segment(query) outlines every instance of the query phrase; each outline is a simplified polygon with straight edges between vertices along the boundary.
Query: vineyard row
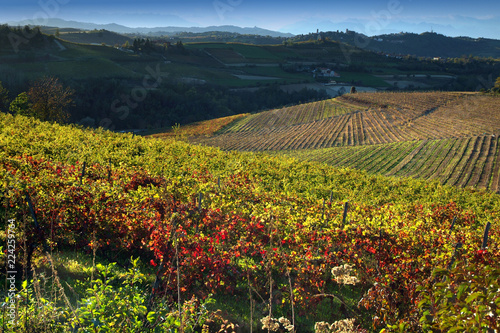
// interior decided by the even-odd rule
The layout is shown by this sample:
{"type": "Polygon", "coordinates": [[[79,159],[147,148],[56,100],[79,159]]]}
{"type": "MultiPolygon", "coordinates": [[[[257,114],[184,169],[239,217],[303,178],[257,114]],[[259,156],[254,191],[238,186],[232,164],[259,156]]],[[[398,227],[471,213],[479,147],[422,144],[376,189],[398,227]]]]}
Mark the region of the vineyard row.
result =
{"type": "Polygon", "coordinates": [[[500,162],[499,139],[498,135],[484,135],[465,138],[454,138],[434,140],[409,141],[379,145],[368,145],[357,147],[337,147],[326,149],[294,151],[285,152],[287,155],[305,159],[323,162],[339,167],[350,167],[366,170],[371,173],[380,174],[388,176],[400,176],[436,180],[443,184],[464,187],[472,187],[491,190],[498,193],[500,189],[500,162]]]}

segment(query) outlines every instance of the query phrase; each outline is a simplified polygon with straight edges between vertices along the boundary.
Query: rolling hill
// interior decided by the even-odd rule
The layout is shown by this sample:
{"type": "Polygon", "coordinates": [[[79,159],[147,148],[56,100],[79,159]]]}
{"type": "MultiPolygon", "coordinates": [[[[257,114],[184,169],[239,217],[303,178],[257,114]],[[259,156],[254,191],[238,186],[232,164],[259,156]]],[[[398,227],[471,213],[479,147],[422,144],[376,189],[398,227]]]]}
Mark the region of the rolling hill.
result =
{"type": "Polygon", "coordinates": [[[75,104],[71,121],[95,125],[112,123],[116,130],[170,127],[178,123],[184,124],[212,118],[252,112],[336,96],[349,90],[353,84],[361,91],[419,89],[472,91],[491,88],[500,68],[500,62],[481,59],[450,61],[427,61],[390,57],[333,41],[314,41],[268,45],[214,42],[184,44],[174,39],[136,40],[135,44],[121,35],[102,30],[81,33],[65,29],[58,31],[61,38],[72,38],[83,43],[70,42],[31,29],[31,33],[37,32],[34,38],[24,39],[17,45],[9,42],[9,34],[23,35],[28,33],[25,28],[0,27],[0,80],[13,95],[28,90],[29,82],[44,76],[55,76],[75,90],[75,104]],[[126,98],[144,84],[151,72],[163,74],[155,89],[148,89],[146,98],[136,97],[141,103],[127,102],[126,98]],[[319,67],[336,72],[335,78],[318,75],[319,67]],[[100,45],[104,43],[115,45],[128,41],[132,48],[123,49],[100,45]],[[114,111],[113,105],[128,112],[126,117],[114,111]]]}
{"type": "MultiPolygon", "coordinates": [[[[0,320],[4,332],[20,332],[37,326],[49,332],[95,331],[96,327],[109,332],[217,331],[238,326],[243,330],[258,331],[269,323],[286,331],[317,332],[319,327],[348,324],[354,332],[419,332],[431,327],[442,332],[460,326],[471,332],[498,325],[499,308],[500,248],[500,198],[496,194],[444,186],[437,182],[379,176],[362,171],[260,153],[226,152],[170,139],[163,140],[37,121],[31,118],[0,113],[0,216],[0,241],[7,246],[0,253],[0,262],[10,265],[0,273],[10,287],[0,291],[10,309],[0,320]],[[455,287],[459,290],[451,305],[447,295],[455,287]],[[433,317],[427,313],[430,305],[437,310],[433,317]],[[479,316],[473,320],[469,317],[472,311],[479,316]]],[[[298,111],[286,122],[274,122],[280,128],[295,127],[300,121],[335,118],[350,108],[331,101],[325,111],[308,118],[298,111]]],[[[438,101],[453,101],[457,96],[446,96],[438,101]]],[[[221,120],[239,123],[246,118],[221,120]]],[[[365,102],[361,97],[350,104],[365,102]]]]}
{"type": "Polygon", "coordinates": [[[368,36],[356,32],[351,30],[343,31],[327,31],[316,34],[301,35],[290,38],[293,41],[302,41],[316,39],[319,37],[335,41],[346,43],[353,46],[359,46],[366,50],[388,54],[404,56],[410,55],[418,57],[439,58],[459,58],[464,56],[489,57],[496,58],[500,57],[500,40],[487,38],[451,37],[433,32],[427,32],[418,34],[414,33],[399,33],[368,36]]]}
{"type": "Polygon", "coordinates": [[[57,37],[62,40],[74,43],[85,44],[94,44],[98,45],[105,44],[103,45],[113,46],[117,45],[121,47],[123,45],[127,42],[131,45],[133,42],[133,38],[120,34],[106,30],[95,30],[85,31],[69,29],[45,28],[41,28],[42,32],[55,35],[57,31],[59,33],[57,37]]]}
{"type": "MultiPolygon", "coordinates": [[[[213,35],[229,33],[239,35],[234,41],[250,43],[263,43],[262,38],[246,38],[250,35],[257,37],[272,37],[264,43],[273,44],[280,44],[284,41],[293,42],[303,42],[320,38],[345,43],[371,51],[397,55],[411,55],[419,57],[459,57],[466,56],[491,57],[496,58],[500,57],[499,40],[490,38],[452,37],[432,32],[426,32],[418,34],[406,32],[368,36],[350,29],[348,24],[339,31],[330,30],[333,26],[327,26],[320,34],[314,33],[295,35],[290,33],[274,31],[255,27],[242,27],[227,25],[200,27],[189,27],[185,21],[181,26],[172,25],[151,28],[131,27],[112,23],[108,24],[97,24],[65,20],[52,18],[47,20],[45,25],[51,27],[58,27],[62,29],[72,28],[83,31],[100,30],[106,30],[120,34],[138,35],[154,37],[182,35],[185,40],[207,39],[206,32],[213,35]]],[[[26,20],[7,23],[12,26],[32,25],[32,21],[26,20]]],[[[50,30],[50,28],[43,27],[44,30],[50,30]]],[[[174,16],[172,22],[176,21],[174,16]]]]}
{"type": "Polygon", "coordinates": [[[349,94],[332,99],[273,110],[242,117],[209,136],[191,137],[190,142],[219,147],[225,150],[263,151],[327,163],[339,167],[352,167],[378,174],[438,180],[444,184],[485,189],[498,192],[500,188],[500,151],[499,147],[500,119],[498,113],[500,102],[499,96],[453,92],[426,92],[422,93],[367,93],[349,94]]]}
{"type": "MultiPolygon", "coordinates": [[[[146,136],[40,121],[31,117],[0,112],[0,264],[7,268],[0,273],[6,287],[0,290],[2,299],[1,332],[189,332],[262,331],[315,332],[350,326],[350,332],[473,332],[498,330],[500,314],[500,198],[497,194],[500,180],[499,96],[462,92],[358,93],[254,113],[243,113],[172,128],[170,132],[146,136]]],[[[99,119],[115,109],[118,96],[147,110],[151,125],[167,126],[173,108],[189,119],[194,111],[206,116],[214,97],[231,102],[270,79],[274,84],[245,100],[250,104],[258,95],[264,104],[276,102],[278,85],[313,80],[312,75],[285,67],[328,61],[338,63],[343,80],[368,82],[376,86],[384,80],[375,74],[399,75],[402,61],[332,42],[269,46],[223,43],[178,44],[169,50],[130,53],[115,48],[62,41],[34,30],[34,37],[15,50],[8,41],[9,33],[23,34],[23,30],[0,26],[0,71],[9,85],[50,74],[76,84],[82,99],[102,104],[82,104],[99,119]],[[150,85],[153,74],[159,82],[164,73],[166,83],[150,85]],[[206,80],[219,87],[205,90],[206,80]],[[345,50],[356,64],[347,64],[345,50]]],[[[128,113],[134,104],[128,103],[130,109],[108,121],[127,120],[134,124],[144,120],[144,113],[128,113]]],[[[231,111],[222,105],[220,113],[246,112],[241,98],[231,111]]]]}

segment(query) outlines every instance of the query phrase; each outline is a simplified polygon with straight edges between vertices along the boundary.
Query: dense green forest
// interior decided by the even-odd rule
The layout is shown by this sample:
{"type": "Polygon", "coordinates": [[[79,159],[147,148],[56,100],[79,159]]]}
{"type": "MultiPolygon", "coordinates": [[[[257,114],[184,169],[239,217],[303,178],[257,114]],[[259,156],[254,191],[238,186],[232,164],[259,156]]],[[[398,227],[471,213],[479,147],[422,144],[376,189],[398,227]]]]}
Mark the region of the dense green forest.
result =
{"type": "Polygon", "coordinates": [[[266,109],[313,100],[319,100],[327,97],[325,92],[305,89],[299,92],[291,93],[284,92],[276,85],[260,88],[255,91],[236,91],[223,87],[209,84],[201,85],[192,85],[184,83],[164,83],[159,89],[148,92],[148,98],[134,100],[133,91],[130,87],[131,82],[115,79],[94,79],[69,82],[78,92],[75,98],[76,104],[71,116],[74,121],[87,117],[94,119],[100,119],[107,118],[111,120],[116,129],[124,129],[162,127],[170,127],[177,123],[183,124],[242,113],[255,112],[266,109]],[[114,104],[118,100],[119,104],[114,104]]]}
{"type": "MultiPolygon", "coordinates": [[[[69,121],[73,123],[81,122],[84,126],[99,126],[115,130],[122,130],[144,128],[167,127],[242,113],[256,112],[264,109],[273,108],[285,105],[326,98],[326,92],[305,89],[294,93],[286,93],[276,85],[260,88],[255,91],[232,91],[228,88],[212,85],[192,85],[181,83],[164,83],[158,90],[147,91],[147,99],[140,95],[135,95],[134,85],[134,81],[115,79],[94,78],[96,79],[72,80],[63,83],[75,91],[73,105],[69,108],[70,117],[69,121]]],[[[8,93],[8,101],[12,101],[17,94],[8,93]]],[[[33,83],[27,81],[25,90],[33,83]]],[[[8,90],[8,86],[3,89],[8,90]]]]}

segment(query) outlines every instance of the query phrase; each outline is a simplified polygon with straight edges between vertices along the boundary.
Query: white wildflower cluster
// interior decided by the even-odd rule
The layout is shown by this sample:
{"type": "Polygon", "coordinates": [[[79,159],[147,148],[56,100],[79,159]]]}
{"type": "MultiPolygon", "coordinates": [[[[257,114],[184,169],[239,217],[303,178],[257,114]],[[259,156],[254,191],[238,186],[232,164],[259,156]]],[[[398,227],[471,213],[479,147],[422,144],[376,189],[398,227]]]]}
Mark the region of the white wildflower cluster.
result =
{"type": "Polygon", "coordinates": [[[334,322],[335,323],[330,324],[326,322],[317,322],[315,325],[315,333],[351,333],[355,332],[354,323],[355,319],[351,318],[353,319],[346,319],[334,322]]]}
{"type": "Polygon", "coordinates": [[[340,266],[334,267],[331,271],[333,275],[336,282],[340,284],[349,284],[354,285],[359,282],[358,278],[354,276],[350,276],[353,270],[353,266],[346,264],[340,266]]]}
{"type": "Polygon", "coordinates": [[[330,331],[330,324],[326,322],[316,322],[314,327],[315,331],[315,333],[329,333],[330,331]]]}
{"type": "Polygon", "coordinates": [[[352,319],[345,319],[338,321],[335,322],[331,324],[330,328],[333,332],[340,333],[348,333],[353,332],[355,331],[354,324],[355,318],[350,318],[352,319]]]}
{"type": "Polygon", "coordinates": [[[292,332],[294,329],[294,327],[288,319],[283,317],[280,317],[278,320],[283,326],[287,331],[292,332]]]}
{"type": "Polygon", "coordinates": [[[261,323],[263,324],[262,328],[263,330],[268,329],[274,332],[279,330],[281,326],[282,324],[284,328],[285,329],[290,332],[294,330],[294,326],[291,323],[287,318],[281,317],[279,319],[273,318],[269,317],[271,316],[267,316],[261,319],[261,323]]]}
{"type": "Polygon", "coordinates": [[[263,324],[262,328],[263,330],[268,329],[273,332],[278,330],[280,326],[279,322],[274,318],[269,317],[271,316],[267,316],[261,319],[261,323],[263,324]]]}

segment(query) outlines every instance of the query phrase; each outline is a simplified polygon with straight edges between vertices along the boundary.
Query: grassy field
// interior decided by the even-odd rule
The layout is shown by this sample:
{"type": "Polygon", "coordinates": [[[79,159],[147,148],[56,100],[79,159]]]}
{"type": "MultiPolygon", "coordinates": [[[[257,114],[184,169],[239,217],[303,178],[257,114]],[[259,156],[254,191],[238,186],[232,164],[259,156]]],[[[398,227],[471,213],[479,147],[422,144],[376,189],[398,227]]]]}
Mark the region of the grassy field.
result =
{"type": "Polygon", "coordinates": [[[201,43],[197,44],[187,44],[187,48],[201,49],[205,50],[217,58],[224,63],[230,64],[233,63],[243,63],[247,62],[252,63],[265,63],[278,62],[283,59],[283,52],[278,53],[279,55],[275,54],[273,49],[247,44],[227,43],[201,43]]]}
{"type": "Polygon", "coordinates": [[[65,79],[72,79],[76,77],[84,79],[89,78],[103,77],[108,78],[112,77],[127,78],[138,78],[139,74],[122,66],[123,63],[137,62],[142,64],[143,60],[138,57],[115,49],[111,47],[77,44],[61,41],[61,43],[65,49],[63,50],[56,48],[50,49],[49,58],[41,60],[36,58],[41,55],[34,54],[35,60],[16,61],[8,65],[12,68],[20,75],[23,75],[30,79],[51,75],[65,79]]]}
{"type": "Polygon", "coordinates": [[[142,134],[160,139],[165,138],[183,138],[197,136],[209,136],[213,135],[230,124],[241,118],[245,117],[249,114],[240,114],[238,115],[230,116],[211,120],[194,123],[180,127],[180,126],[167,129],[161,129],[155,130],[149,133],[147,132],[142,134]]]}
{"type": "MultiPolygon", "coordinates": [[[[105,44],[109,46],[114,46],[116,45],[121,46],[127,42],[132,45],[133,39],[129,37],[116,33],[108,31],[66,31],[60,29],[59,31],[60,33],[59,38],[63,40],[75,43],[86,44],[105,44]]],[[[53,30],[51,34],[56,34],[53,30]]],[[[48,34],[50,31],[47,31],[48,34]]]]}
{"type": "Polygon", "coordinates": [[[218,85],[237,88],[254,87],[271,83],[282,84],[308,82],[314,81],[311,74],[297,73],[288,73],[276,65],[284,62],[287,57],[293,57],[294,52],[280,46],[268,46],[264,47],[252,45],[231,43],[208,43],[186,44],[186,49],[192,51],[187,54],[173,53],[163,56],[156,54],[139,54],[127,53],[108,46],[73,43],[61,40],[64,50],[59,49],[55,44],[43,54],[33,53],[32,59],[17,59],[15,54],[7,53],[3,57],[10,60],[9,66],[20,79],[24,78],[29,80],[38,78],[45,75],[53,75],[64,79],[81,78],[108,78],[141,79],[146,73],[147,66],[154,68],[161,63],[163,73],[168,71],[170,80],[183,82],[189,80],[195,79],[218,85]]]}

